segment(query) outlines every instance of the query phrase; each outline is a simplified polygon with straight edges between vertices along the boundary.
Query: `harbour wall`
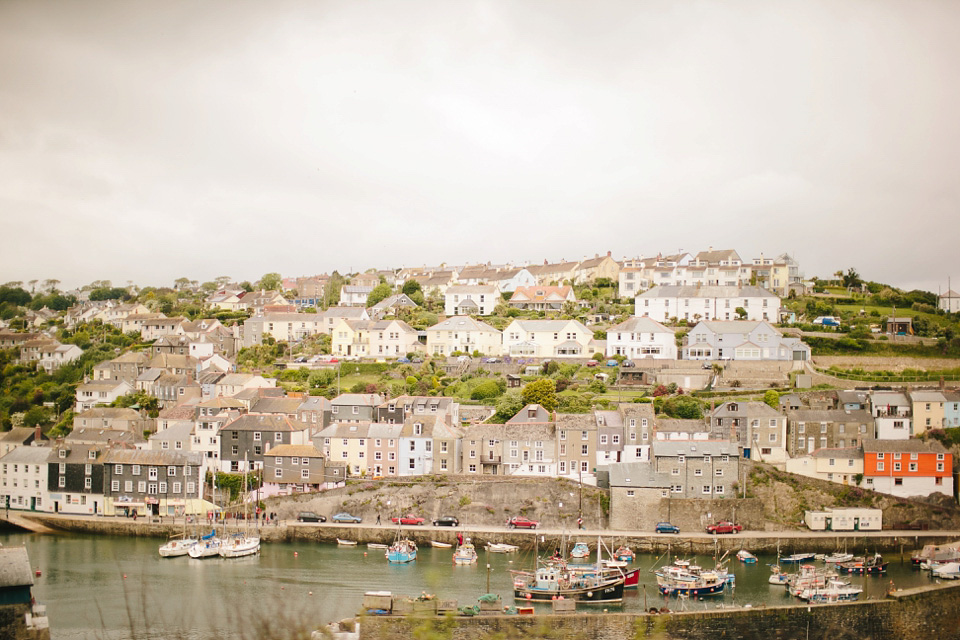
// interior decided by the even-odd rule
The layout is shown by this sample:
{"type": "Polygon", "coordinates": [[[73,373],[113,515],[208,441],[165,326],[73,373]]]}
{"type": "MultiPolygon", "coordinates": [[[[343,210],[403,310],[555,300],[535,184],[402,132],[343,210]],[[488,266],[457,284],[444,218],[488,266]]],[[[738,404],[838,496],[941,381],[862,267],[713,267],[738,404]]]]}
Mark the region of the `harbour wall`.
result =
{"type": "MultiPolygon", "coordinates": [[[[539,536],[542,550],[557,544],[560,535],[591,541],[600,535],[611,548],[624,544],[641,553],[662,554],[669,550],[674,555],[710,555],[747,549],[755,553],[782,553],[846,551],[857,554],[880,552],[893,555],[887,559],[909,561],[910,552],[927,544],[939,544],[956,540],[960,533],[939,531],[914,532],[894,531],[868,532],[753,532],[737,535],[686,534],[682,535],[588,530],[579,532],[552,530],[521,531],[490,527],[460,528],[403,526],[403,533],[424,547],[432,540],[455,544],[458,531],[470,537],[475,545],[481,546],[489,542],[514,544],[524,549],[533,549],[539,536]]],[[[38,532],[68,532],[97,535],[151,537],[165,539],[183,533],[183,521],[165,518],[159,522],[146,518],[80,517],[33,513],[18,515],[17,524],[26,528],[32,523],[38,532]]],[[[398,530],[395,526],[315,524],[282,521],[260,527],[259,532],[263,542],[303,542],[336,543],[338,538],[356,541],[360,544],[375,543],[388,544],[395,539],[398,530]]],[[[217,523],[218,532],[233,532],[244,527],[232,521],[226,525],[217,523]]],[[[203,523],[188,526],[191,532],[209,531],[210,525],[203,523]]]]}
{"type": "Polygon", "coordinates": [[[392,640],[396,638],[430,638],[434,640],[485,640],[517,638],[540,638],[580,640],[637,640],[651,638],[662,640],[717,640],[723,638],[746,640],[899,640],[909,638],[947,640],[960,639],[960,583],[899,591],[883,599],[841,604],[783,607],[724,609],[656,614],[631,614],[607,613],[579,610],[574,615],[494,616],[431,618],[362,616],[360,623],[360,640],[392,640]]]}

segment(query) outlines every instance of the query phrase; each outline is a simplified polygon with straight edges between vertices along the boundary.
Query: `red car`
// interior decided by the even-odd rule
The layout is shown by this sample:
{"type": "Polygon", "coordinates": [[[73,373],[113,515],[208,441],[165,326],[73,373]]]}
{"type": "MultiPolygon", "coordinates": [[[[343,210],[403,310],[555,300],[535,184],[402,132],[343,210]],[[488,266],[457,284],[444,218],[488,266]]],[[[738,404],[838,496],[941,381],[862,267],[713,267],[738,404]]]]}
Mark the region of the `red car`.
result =
{"type": "Polygon", "coordinates": [[[421,517],[417,516],[413,514],[407,514],[400,517],[395,517],[391,518],[391,521],[396,524],[409,525],[422,525],[425,523],[425,519],[421,517]]]}
{"type": "Polygon", "coordinates": [[[738,533],[743,530],[743,526],[726,521],[722,521],[715,524],[709,525],[706,529],[707,533],[716,534],[729,534],[738,533]]]}
{"type": "Polygon", "coordinates": [[[511,528],[521,528],[536,529],[540,525],[538,521],[531,520],[525,517],[519,516],[518,517],[514,517],[508,520],[507,526],[511,528]]]}

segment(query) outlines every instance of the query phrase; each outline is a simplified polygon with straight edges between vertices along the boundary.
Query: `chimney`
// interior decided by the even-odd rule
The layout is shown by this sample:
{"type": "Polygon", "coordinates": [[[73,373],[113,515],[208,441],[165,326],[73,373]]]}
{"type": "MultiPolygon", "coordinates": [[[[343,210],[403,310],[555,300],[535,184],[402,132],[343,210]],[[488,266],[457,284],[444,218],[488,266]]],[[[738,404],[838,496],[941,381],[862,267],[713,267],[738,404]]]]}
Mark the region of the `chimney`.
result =
{"type": "Polygon", "coordinates": [[[612,252],[608,250],[607,253],[607,257],[612,257],[612,252]]]}
{"type": "MultiPolygon", "coordinates": [[[[38,424],[35,428],[34,441],[35,442],[39,443],[41,441],[42,437],[42,432],[41,428],[38,424]]],[[[942,384],[942,380],[941,378],[941,382],[942,384]]]]}

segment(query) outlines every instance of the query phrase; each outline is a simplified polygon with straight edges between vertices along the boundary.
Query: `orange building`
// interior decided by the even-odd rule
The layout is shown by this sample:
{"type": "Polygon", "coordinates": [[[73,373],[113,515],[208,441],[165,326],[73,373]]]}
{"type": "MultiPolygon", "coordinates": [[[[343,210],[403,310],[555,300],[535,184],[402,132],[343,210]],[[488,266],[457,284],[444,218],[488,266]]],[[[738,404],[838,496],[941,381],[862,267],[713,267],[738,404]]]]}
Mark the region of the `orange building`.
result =
{"type": "Polygon", "coordinates": [[[927,442],[915,439],[903,440],[871,440],[863,441],[865,486],[877,491],[902,497],[919,496],[926,496],[934,493],[953,494],[952,466],[952,455],[939,442],[933,441],[927,442]]]}

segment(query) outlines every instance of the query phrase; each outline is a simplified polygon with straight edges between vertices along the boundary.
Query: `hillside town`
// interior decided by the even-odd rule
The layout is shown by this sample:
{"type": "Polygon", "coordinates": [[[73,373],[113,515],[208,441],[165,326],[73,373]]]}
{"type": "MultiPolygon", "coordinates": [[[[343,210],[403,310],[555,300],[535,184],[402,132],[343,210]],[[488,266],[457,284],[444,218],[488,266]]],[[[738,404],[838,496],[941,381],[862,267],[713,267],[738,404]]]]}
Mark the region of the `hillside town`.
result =
{"type": "Polygon", "coordinates": [[[113,288],[107,282],[61,294],[53,281],[32,294],[13,282],[2,287],[4,378],[36,387],[27,401],[6,397],[0,439],[0,493],[8,510],[107,516],[204,514],[218,508],[214,475],[249,474],[257,479],[257,500],[336,488],[354,480],[375,481],[415,476],[560,478],[610,491],[611,524],[634,525],[615,514],[627,502],[654,505],[664,498],[725,499],[744,493],[748,466],[761,463],[788,473],[902,497],[956,496],[955,471],[946,431],[960,427],[960,392],[941,373],[911,382],[874,384],[814,362],[826,339],[924,346],[926,339],[948,350],[954,347],[949,325],[939,339],[923,313],[951,321],[960,295],[939,295],[938,306],[914,302],[911,314],[865,312],[873,298],[905,295],[862,281],[852,269],[832,282],[806,278],[790,254],[743,260],[735,250],[710,250],[616,261],[609,253],[578,261],[520,265],[441,265],[293,278],[268,273],[258,284],[179,280],[172,289],[113,288]],[[847,300],[865,308],[843,316],[836,310],[847,300]]]}

